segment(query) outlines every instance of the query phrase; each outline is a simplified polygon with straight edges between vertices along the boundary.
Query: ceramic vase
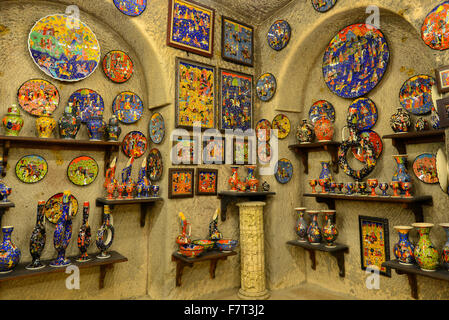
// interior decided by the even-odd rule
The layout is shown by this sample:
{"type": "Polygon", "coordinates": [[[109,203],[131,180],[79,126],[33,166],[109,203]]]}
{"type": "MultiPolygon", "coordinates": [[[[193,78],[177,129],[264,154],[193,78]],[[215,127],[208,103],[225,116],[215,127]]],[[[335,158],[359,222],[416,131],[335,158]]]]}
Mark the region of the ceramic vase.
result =
{"type": "Polygon", "coordinates": [[[321,172],[319,176],[319,179],[326,179],[331,182],[334,182],[334,179],[331,172],[330,167],[330,163],[326,161],[320,161],[322,168],[321,172]]]}
{"type": "Polygon", "coordinates": [[[55,267],[63,267],[71,264],[71,261],[65,257],[66,250],[69,244],[72,234],[72,221],[70,215],[70,191],[64,191],[63,195],[62,206],[62,213],[58,221],[55,229],[53,243],[54,241],[54,246],[58,254],[56,259],[50,263],[50,266],[55,267]]]}
{"type": "Polygon", "coordinates": [[[429,236],[431,228],[435,225],[429,223],[415,223],[411,225],[417,229],[419,234],[419,240],[415,247],[414,252],[415,259],[421,270],[426,271],[436,271],[439,261],[439,255],[437,250],[431,241],[429,236]]]}
{"type": "Polygon", "coordinates": [[[3,236],[3,240],[0,246],[0,274],[4,273],[8,273],[12,271],[20,261],[21,253],[20,249],[13,244],[11,237],[14,227],[10,226],[6,226],[2,228],[3,236]]]}
{"type": "Polygon", "coordinates": [[[256,192],[258,191],[259,181],[255,176],[255,172],[256,166],[247,166],[248,173],[246,179],[246,184],[249,189],[250,192],[256,192]]]}
{"type": "Polygon", "coordinates": [[[64,139],[75,139],[76,136],[80,128],[81,124],[81,119],[75,116],[73,112],[72,105],[73,104],[69,104],[65,109],[63,115],[59,118],[58,122],[59,132],[60,137],[64,139]]]}
{"type": "Polygon", "coordinates": [[[231,189],[231,191],[239,191],[238,184],[239,186],[240,180],[238,175],[238,171],[239,167],[231,167],[232,173],[231,172],[231,176],[228,180],[228,183],[231,189]]]}
{"type": "Polygon", "coordinates": [[[431,110],[430,123],[433,129],[437,130],[440,129],[440,119],[438,113],[435,109],[433,106],[431,110]]]}
{"type": "Polygon", "coordinates": [[[317,137],[319,143],[320,142],[327,142],[332,141],[332,140],[334,133],[334,126],[332,121],[326,117],[322,117],[317,121],[315,122],[314,129],[315,136],[317,137]]]}
{"type": "Polygon", "coordinates": [[[5,169],[2,161],[0,161],[0,195],[2,202],[9,202],[8,197],[11,194],[12,190],[12,189],[5,184],[1,178],[2,174],[4,170],[5,169]]]}
{"type": "Polygon", "coordinates": [[[106,252],[112,244],[114,237],[113,217],[112,217],[109,206],[105,205],[103,208],[103,222],[101,226],[97,232],[96,244],[101,253],[96,258],[102,259],[106,259],[110,257],[110,254],[106,252]]]}
{"type": "Polygon", "coordinates": [[[447,270],[449,270],[449,223],[440,223],[440,225],[444,230],[446,234],[446,238],[447,238],[446,242],[442,248],[441,257],[441,263],[443,267],[447,270]]]}
{"type": "Polygon", "coordinates": [[[92,141],[101,141],[103,138],[105,131],[106,125],[101,116],[94,116],[90,118],[89,118],[86,123],[87,126],[89,139],[92,141]]]}
{"type": "Polygon", "coordinates": [[[295,230],[299,238],[298,241],[301,242],[307,242],[307,232],[308,224],[304,217],[305,211],[306,213],[306,208],[295,208],[295,210],[297,214],[297,220],[295,230]]]}
{"type": "Polygon", "coordinates": [[[3,117],[2,121],[5,131],[5,135],[8,136],[18,136],[20,132],[23,127],[24,122],[19,109],[14,103],[12,106],[8,107],[7,114],[3,117]]]}
{"type": "Polygon", "coordinates": [[[297,140],[302,144],[312,143],[314,139],[315,135],[314,133],[314,129],[313,125],[307,122],[307,119],[303,119],[301,124],[298,126],[296,134],[297,140]]]}
{"type": "Polygon", "coordinates": [[[36,270],[44,268],[45,266],[40,260],[41,254],[45,246],[46,240],[46,232],[44,224],[44,213],[45,201],[39,201],[37,208],[37,215],[36,224],[31,235],[30,242],[30,253],[32,258],[32,262],[25,269],[32,270],[36,270]]]}
{"type": "Polygon", "coordinates": [[[415,124],[415,128],[417,132],[429,130],[429,124],[427,120],[422,117],[419,117],[415,124]]]}
{"type": "Polygon", "coordinates": [[[86,262],[91,260],[87,252],[91,242],[91,228],[88,222],[90,207],[89,201],[85,201],[83,207],[83,217],[82,224],[79,231],[77,240],[77,244],[80,251],[81,255],[77,260],[77,262],[86,262]]]}
{"type": "Polygon", "coordinates": [[[408,173],[406,166],[407,160],[408,155],[394,155],[393,157],[396,163],[397,167],[392,179],[392,181],[400,182],[399,183],[399,189],[401,190],[401,194],[404,194],[404,190],[401,188],[401,184],[405,182],[411,182],[411,177],[408,173]]]}
{"type": "Polygon", "coordinates": [[[36,126],[37,134],[39,138],[49,138],[51,137],[53,132],[57,125],[57,122],[51,116],[51,115],[44,110],[41,116],[39,116],[36,120],[36,126]]]}
{"type": "Polygon", "coordinates": [[[397,108],[397,113],[393,114],[390,119],[390,125],[394,132],[397,133],[403,133],[408,132],[411,126],[411,116],[401,107],[402,108],[397,108]]]}
{"type": "Polygon", "coordinates": [[[122,131],[121,127],[119,126],[119,122],[118,118],[114,115],[109,119],[109,122],[107,126],[106,127],[106,135],[107,141],[118,141],[119,139],[119,137],[122,131]]]}
{"type": "Polygon", "coordinates": [[[415,261],[414,254],[415,246],[409,241],[409,233],[413,228],[409,226],[395,226],[394,229],[396,229],[398,233],[399,239],[398,243],[395,244],[393,250],[395,256],[399,263],[405,265],[413,265],[415,261]]]}
{"type": "Polygon", "coordinates": [[[336,211],[334,210],[322,210],[323,214],[325,214],[325,225],[323,226],[322,235],[323,238],[326,243],[326,247],[331,248],[332,248],[336,247],[335,242],[338,236],[338,230],[337,230],[335,218],[336,218],[336,211]]]}
{"type": "Polygon", "coordinates": [[[322,237],[321,230],[318,224],[318,217],[319,211],[307,211],[307,212],[311,218],[311,221],[308,227],[307,232],[307,237],[310,244],[314,245],[318,245],[321,243],[322,237]]]}

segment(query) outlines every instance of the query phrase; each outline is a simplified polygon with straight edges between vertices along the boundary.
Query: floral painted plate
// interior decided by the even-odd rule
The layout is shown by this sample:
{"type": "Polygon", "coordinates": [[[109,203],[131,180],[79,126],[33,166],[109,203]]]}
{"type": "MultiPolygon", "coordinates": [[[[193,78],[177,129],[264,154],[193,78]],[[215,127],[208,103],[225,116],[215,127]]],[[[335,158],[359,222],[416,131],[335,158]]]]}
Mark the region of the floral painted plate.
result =
{"type": "Polygon", "coordinates": [[[141,15],[145,10],[147,5],[147,0],[113,0],[114,3],[118,10],[124,14],[129,16],[134,17],[141,15]]]}
{"type": "Polygon", "coordinates": [[[428,153],[423,153],[415,158],[413,165],[413,171],[416,177],[420,180],[425,183],[431,184],[435,184],[439,182],[436,164],[436,155],[428,153]]]}
{"type": "Polygon", "coordinates": [[[74,184],[80,186],[86,186],[92,183],[96,178],[99,172],[99,168],[97,162],[92,158],[88,156],[79,156],[72,160],[69,165],[67,169],[67,175],[70,181],[74,184]]]}
{"type": "Polygon", "coordinates": [[[156,144],[160,144],[162,141],[164,137],[165,133],[165,123],[164,119],[160,113],[153,113],[153,114],[150,120],[149,127],[149,132],[151,140],[156,144]]]}
{"type": "Polygon", "coordinates": [[[348,114],[355,117],[357,121],[357,129],[360,131],[371,129],[376,124],[378,117],[378,111],[376,106],[374,102],[367,98],[359,98],[350,105],[348,109],[348,114]]]}
{"type": "Polygon", "coordinates": [[[432,98],[432,91],[435,84],[436,83],[434,78],[430,76],[426,75],[417,75],[407,80],[403,85],[400,91],[399,97],[401,105],[405,109],[409,112],[416,115],[421,115],[429,113],[434,106],[432,98]]]}
{"type": "Polygon", "coordinates": [[[123,150],[124,153],[129,157],[139,158],[140,157],[146,152],[147,146],[147,139],[143,133],[139,131],[131,131],[125,136],[122,144],[123,150]]]}
{"type": "Polygon", "coordinates": [[[261,119],[256,125],[255,129],[257,137],[258,140],[262,142],[263,141],[269,141],[271,137],[271,129],[272,125],[270,121],[266,119],[261,119]]]}
{"type": "Polygon", "coordinates": [[[333,8],[337,1],[338,0],[312,0],[312,4],[315,10],[322,13],[326,12],[333,8]]]}
{"type": "Polygon", "coordinates": [[[449,48],[449,36],[448,32],[449,28],[449,22],[448,18],[449,8],[449,2],[445,1],[440,4],[433,9],[426,17],[421,28],[421,36],[424,42],[431,48],[435,50],[445,50],[449,48]]]}
{"type": "MultiPolygon", "coordinates": [[[[373,145],[375,155],[375,159],[379,159],[383,150],[383,144],[382,140],[380,136],[377,132],[370,130],[365,130],[359,133],[360,138],[361,138],[367,142],[371,143],[372,147],[373,145]]],[[[365,151],[361,148],[353,148],[352,151],[355,158],[360,161],[364,163],[365,163],[367,157],[365,151]]]]}
{"type": "Polygon", "coordinates": [[[29,35],[28,44],[29,50],[33,60],[42,71],[52,78],[62,81],[79,81],[84,79],[93,73],[99,64],[101,56],[99,43],[95,35],[87,25],[74,17],[61,14],[55,14],[40,19],[32,28],[29,35]]]}
{"type": "Polygon", "coordinates": [[[105,74],[111,81],[118,83],[123,83],[129,80],[133,73],[133,63],[131,59],[125,52],[118,50],[113,50],[106,54],[103,60],[102,66],[105,74]]]}
{"type": "Polygon", "coordinates": [[[315,102],[311,107],[309,111],[309,119],[312,124],[314,124],[320,119],[324,117],[326,117],[333,122],[335,122],[335,110],[333,106],[330,102],[324,100],[320,100],[320,101],[315,102]]]}
{"type": "Polygon", "coordinates": [[[291,128],[290,120],[289,119],[286,115],[282,114],[279,114],[273,119],[272,124],[272,129],[274,130],[278,129],[277,136],[279,139],[283,139],[287,137],[289,135],[291,128]]]}
{"type": "Polygon", "coordinates": [[[291,37],[291,28],[287,21],[283,20],[277,20],[270,28],[267,37],[269,46],[274,50],[279,51],[286,47],[291,37]]]}
{"type": "Polygon", "coordinates": [[[18,100],[19,104],[24,110],[30,114],[36,116],[41,116],[45,108],[51,115],[58,106],[60,100],[60,96],[58,91],[56,87],[48,81],[40,79],[33,79],[27,81],[19,88],[18,93],[18,100]]]}
{"type": "Polygon", "coordinates": [[[276,91],[277,85],[275,77],[270,73],[266,73],[259,77],[257,84],[256,85],[256,90],[258,98],[263,101],[266,102],[272,99],[276,91]]]}
{"type": "MultiPolygon", "coordinates": [[[[62,201],[63,197],[63,192],[56,194],[49,198],[45,204],[44,210],[44,214],[49,221],[54,224],[57,224],[59,219],[62,214],[63,205],[62,201]]],[[[72,195],[70,195],[71,208],[70,213],[72,220],[76,215],[78,211],[78,202],[76,198],[72,195]]]]}
{"type": "Polygon", "coordinates": [[[269,143],[267,142],[259,142],[257,152],[259,161],[262,163],[269,163],[271,159],[272,156],[271,151],[271,147],[269,143]]]}
{"type": "Polygon", "coordinates": [[[41,181],[46,175],[48,171],[48,165],[46,161],[43,157],[36,155],[28,155],[21,158],[17,163],[15,169],[16,175],[20,181],[27,183],[35,183],[41,181]]]}
{"type": "Polygon", "coordinates": [[[293,175],[293,167],[291,162],[287,159],[284,158],[279,160],[276,166],[275,171],[276,171],[275,176],[276,179],[279,183],[284,184],[288,183],[291,179],[293,175]]]}
{"type": "Polygon", "coordinates": [[[163,170],[163,165],[162,156],[160,152],[157,148],[152,148],[149,152],[147,163],[147,168],[148,176],[151,181],[157,181],[161,178],[163,170]]]}
{"type": "Polygon", "coordinates": [[[85,123],[93,116],[102,116],[104,111],[104,102],[102,97],[98,93],[90,89],[84,88],[76,91],[69,97],[68,103],[72,103],[76,116],[80,118],[83,123],[85,123]]]}
{"type": "Polygon", "coordinates": [[[138,121],[141,117],[143,113],[143,103],[139,96],[134,93],[130,92],[122,92],[115,98],[113,104],[112,109],[113,107],[113,112],[121,122],[128,124],[134,123],[138,121]]]}

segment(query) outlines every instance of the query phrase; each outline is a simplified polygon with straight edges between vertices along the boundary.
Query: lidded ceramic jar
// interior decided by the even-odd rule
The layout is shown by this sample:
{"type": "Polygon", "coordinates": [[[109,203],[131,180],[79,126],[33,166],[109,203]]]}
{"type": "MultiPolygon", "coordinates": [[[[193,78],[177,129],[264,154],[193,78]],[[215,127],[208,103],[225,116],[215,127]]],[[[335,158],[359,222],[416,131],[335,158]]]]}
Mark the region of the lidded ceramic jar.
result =
{"type": "Polygon", "coordinates": [[[298,126],[296,134],[297,139],[299,143],[304,144],[313,142],[314,136],[315,136],[314,129],[313,125],[307,122],[307,119],[303,119],[301,124],[299,125],[298,126]]]}
{"type": "Polygon", "coordinates": [[[55,120],[51,117],[51,112],[50,114],[47,110],[43,110],[41,117],[40,115],[36,120],[36,127],[37,133],[39,138],[50,138],[57,124],[55,120]]]}
{"type": "Polygon", "coordinates": [[[8,108],[7,114],[3,117],[2,122],[5,129],[5,135],[8,136],[18,136],[20,131],[23,127],[23,123],[24,123],[22,116],[20,115],[20,111],[16,104],[14,104],[9,107],[8,108]]]}
{"type": "Polygon", "coordinates": [[[318,142],[327,142],[332,141],[332,140],[334,133],[334,125],[332,121],[326,117],[323,117],[316,121],[314,127],[314,132],[318,140],[318,142]]]}
{"type": "Polygon", "coordinates": [[[60,137],[64,139],[75,139],[76,136],[80,128],[81,124],[81,119],[75,116],[73,112],[72,103],[69,103],[69,104],[65,109],[63,114],[58,121],[59,131],[60,137]]]}
{"type": "Polygon", "coordinates": [[[92,116],[92,117],[88,119],[86,123],[88,131],[89,139],[93,141],[101,141],[103,138],[105,132],[106,124],[103,120],[103,116],[92,116]]]}
{"type": "Polygon", "coordinates": [[[106,133],[107,141],[118,141],[122,130],[121,129],[119,125],[119,121],[116,115],[112,115],[112,116],[109,120],[109,122],[107,126],[106,127],[106,133]]]}
{"type": "Polygon", "coordinates": [[[390,119],[390,125],[393,130],[395,133],[408,132],[411,126],[411,116],[401,107],[397,109],[397,113],[393,114],[390,119]]]}

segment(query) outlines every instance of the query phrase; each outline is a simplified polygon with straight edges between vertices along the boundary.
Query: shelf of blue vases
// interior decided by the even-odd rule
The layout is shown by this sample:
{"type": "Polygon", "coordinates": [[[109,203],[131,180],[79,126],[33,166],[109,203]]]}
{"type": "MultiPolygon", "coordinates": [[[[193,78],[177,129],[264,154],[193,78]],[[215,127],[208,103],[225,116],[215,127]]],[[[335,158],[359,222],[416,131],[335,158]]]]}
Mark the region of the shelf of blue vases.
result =
{"type": "Polygon", "coordinates": [[[307,242],[302,242],[297,240],[293,240],[286,243],[293,246],[301,247],[308,251],[310,259],[312,264],[311,266],[313,270],[316,270],[316,257],[315,252],[318,251],[327,252],[336,258],[339,271],[339,276],[345,278],[345,265],[344,254],[349,252],[349,246],[335,243],[335,247],[329,247],[322,243],[320,244],[314,245],[307,242]]]}
{"type": "Polygon", "coordinates": [[[234,191],[223,191],[218,193],[218,197],[221,202],[221,213],[220,213],[222,221],[226,221],[227,216],[227,208],[229,204],[234,203],[241,201],[266,201],[267,197],[277,194],[274,192],[252,192],[248,191],[244,192],[234,191]]]}
{"type": "MultiPolygon", "coordinates": [[[[86,268],[90,268],[98,266],[100,267],[99,289],[104,289],[104,281],[107,270],[112,268],[114,264],[128,261],[128,259],[119,253],[114,251],[108,251],[111,257],[107,259],[103,259],[93,258],[97,255],[92,254],[92,260],[85,262],[77,262],[76,259],[80,257],[78,256],[67,257],[70,259],[72,265],[76,266],[81,269],[86,268]]],[[[9,273],[0,274],[0,282],[27,278],[45,275],[48,274],[66,272],[66,267],[58,268],[49,266],[54,259],[41,261],[45,266],[44,268],[35,270],[29,270],[25,268],[31,262],[20,263],[9,273]]]]}
{"type": "Polygon", "coordinates": [[[339,200],[348,201],[356,201],[386,203],[394,203],[401,204],[405,208],[410,210],[414,213],[416,222],[424,222],[423,211],[423,205],[431,206],[433,204],[433,200],[432,196],[397,197],[391,196],[385,196],[355,195],[350,195],[331,193],[320,193],[306,193],[302,196],[307,197],[314,197],[318,203],[325,203],[330,210],[336,210],[335,201],[339,200]]]}
{"type": "Polygon", "coordinates": [[[122,199],[118,199],[96,198],[96,206],[101,207],[108,205],[112,210],[115,205],[128,205],[139,204],[141,208],[141,216],[140,223],[141,227],[145,227],[146,215],[151,207],[154,207],[155,203],[158,202],[163,201],[163,198],[159,197],[140,197],[142,198],[122,199]]]}
{"type": "Polygon", "coordinates": [[[330,154],[332,162],[332,167],[334,172],[338,173],[339,169],[338,162],[338,149],[341,144],[340,142],[330,141],[325,142],[307,143],[290,145],[289,149],[294,151],[301,157],[304,168],[304,173],[308,174],[309,170],[308,161],[308,156],[309,152],[315,152],[326,151],[330,154]]]}
{"type": "Polygon", "coordinates": [[[441,129],[437,130],[431,130],[415,132],[399,133],[392,134],[383,136],[383,139],[392,139],[392,144],[397,150],[401,154],[407,154],[406,145],[412,144],[433,143],[441,142],[445,142],[445,129],[441,129]]]}
{"type": "MultiPolygon", "coordinates": [[[[0,135],[0,143],[3,148],[3,158],[4,166],[6,167],[10,148],[21,148],[42,149],[71,150],[94,151],[104,151],[105,155],[104,159],[105,163],[105,168],[108,168],[111,161],[112,153],[119,151],[119,149],[122,143],[120,142],[99,141],[87,140],[65,139],[43,138],[19,136],[6,136],[0,135]]],[[[1,175],[6,176],[6,170],[1,175]]]]}

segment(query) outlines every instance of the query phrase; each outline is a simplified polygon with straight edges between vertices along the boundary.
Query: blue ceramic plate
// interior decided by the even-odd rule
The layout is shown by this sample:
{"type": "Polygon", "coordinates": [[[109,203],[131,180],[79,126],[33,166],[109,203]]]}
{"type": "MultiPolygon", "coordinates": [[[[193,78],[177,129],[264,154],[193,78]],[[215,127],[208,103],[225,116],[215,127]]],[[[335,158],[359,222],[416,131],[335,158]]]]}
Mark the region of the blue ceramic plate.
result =
{"type": "Polygon", "coordinates": [[[141,117],[143,113],[143,103],[139,96],[132,92],[123,92],[118,95],[114,100],[113,105],[113,112],[122,123],[130,124],[138,121],[141,117]]]}
{"type": "Polygon", "coordinates": [[[267,35],[268,43],[271,48],[277,51],[279,51],[286,47],[290,39],[291,35],[291,28],[287,21],[283,20],[278,20],[271,26],[267,35]]]}
{"type": "Polygon", "coordinates": [[[426,75],[417,75],[407,80],[403,85],[400,91],[399,97],[401,105],[405,109],[409,112],[416,115],[421,115],[429,113],[434,106],[432,98],[432,89],[435,84],[435,80],[433,77],[426,75]]]}
{"type": "Polygon", "coordinates": [[[334,108],[330,102],[324,100],[320,100],[320,101],[315,102],[312,106],[309,111],[309,120],[310,120],[312,124],[314,124],[320,119],[324,117],[326,117],[333,122],[335,122],[335,112],[334,108]]]}
{"type": "Polygon", "coordinates": [[[150,120],[149,127],[149,132],[151,140],[156,144],[160,144],[162,141],[164,137],[165,133],[165,124],[164,119],[160,113],[154,113],[151,118],[150,120]]]}
{"type": "Polygon", "coordinates": [[[264,73],[259,79],[256,86],[256,90],[258,98],[263,101],[266,102],[272,99],[276,91],[277,85],[275,77],[270,73],[264,73]]]}
{"type": "Polygon", "coordinates": [[[374,102],[367,98],[359,98],[352,103],[348,109],[348,115],[352,115],[356,118],[357,122],[357,129],[360,131],[367,130],[373,128],[377,121],[378,117],[378,113],[377,108],[374,102]]]}
{"type": "Polygon", "coordinates": [[[118,10],[124,14],[133,17],[141,15],[145,10],[147,5],[147,0],[113,0],[114,3],[118,10]]]}
{"type": "Polygon", "coordinates": [[[291,179],[293,175],[293,167],[291,162],[287,159],[284,158],[279,160],[276,166],[275,171],[276,171],[275,176],[276,179],[279,183],[284,184],[288,183],[291,179]]]}
{"type": "Polygon", "coordinates": [[[333,8],[337,1],[338,0],[312,0],[312,4],[315,10],[322,13],[326,12],[333,8]]]}
{"type": "Polygon", "coordinates": [[[104,111],[104,102],[102,97],[96,92],[90,89],[83,88],[76,91],[70,96],[68,102],[73,104],[72,110],[75,112],[76,116],[80,118],[83,123],[86,123],[88,119],[94,116],[102,116],[104,111]]]}

